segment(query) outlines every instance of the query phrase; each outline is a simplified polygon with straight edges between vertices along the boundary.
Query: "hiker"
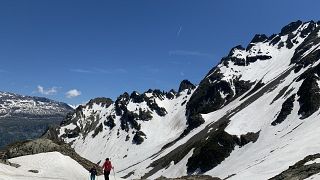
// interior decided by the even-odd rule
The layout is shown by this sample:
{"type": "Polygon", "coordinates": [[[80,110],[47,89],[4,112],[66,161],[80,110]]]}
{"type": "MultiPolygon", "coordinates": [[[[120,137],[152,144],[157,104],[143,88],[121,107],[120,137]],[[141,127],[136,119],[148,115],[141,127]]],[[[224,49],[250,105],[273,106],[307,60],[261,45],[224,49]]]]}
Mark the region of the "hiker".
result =
{"type": "Polygon", "coordinates": [[[103,165],[104,174],[105,180],[109,180],[109,176],[111,169],[115,168],[113,167],[110,160],[108,159],[110,158],[106,158],[106,160],[103,165]]]}
{"type": "Polygon", "coordinates": [[[95,180],[95,176],[97,175],[97,171],[95,167],[92,167],[89,172],[90,172],[90,176],[91,180],[95,180]]]}

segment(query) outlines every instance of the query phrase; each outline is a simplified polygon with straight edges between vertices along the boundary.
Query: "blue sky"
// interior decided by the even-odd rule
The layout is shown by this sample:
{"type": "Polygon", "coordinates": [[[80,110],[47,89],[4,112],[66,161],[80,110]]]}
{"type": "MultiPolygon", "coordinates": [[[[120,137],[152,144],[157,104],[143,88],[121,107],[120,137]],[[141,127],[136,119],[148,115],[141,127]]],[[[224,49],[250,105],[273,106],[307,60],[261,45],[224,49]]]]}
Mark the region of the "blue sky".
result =
{"type": "Polygon", "coordinates": [[[177,89],[180,81],[187,78],[197,85],[207,72],[220,61],[221,57],[225,56],[231,48],[239,44],[246,46],[255,34],[262,33],[269,35],[279,32],[282,27],[290,22],[298,20],[319,20],[319,13],[318,9],[320,2],[311,0],[298,1],[294,0],[271,0],[267,1],[251,0],[242,1],[234,0],[225,0],[221,1],[205,0],[85,0],[0,0],[0,77],[0,90],[35,96],[43,96],[72,104],[82,103],[92,98],[101,96],[110,97],[114,99],[123,92],[131,92],[135,90],[142,92],[150,88],[164,90],[177,89]]]}

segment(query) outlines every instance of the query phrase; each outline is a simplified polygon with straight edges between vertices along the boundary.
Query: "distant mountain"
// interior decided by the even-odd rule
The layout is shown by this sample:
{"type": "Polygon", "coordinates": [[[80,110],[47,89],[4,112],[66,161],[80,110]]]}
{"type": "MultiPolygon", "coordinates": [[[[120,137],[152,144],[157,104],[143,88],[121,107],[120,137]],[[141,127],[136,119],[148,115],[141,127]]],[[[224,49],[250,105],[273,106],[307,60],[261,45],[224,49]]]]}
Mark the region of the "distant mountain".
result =
{"type": "Polygon", "coordinates": [[[282,28],[280,33],[269,36],[262,34],[255,35],[247,47],[237,46],[231,49],[228,55],[222,58],[219,64],[210,70],[197,87],[186,80],[182,82],[178,91],[165,92],[158,90],[150,90],[143,93],[134,92],[121,94],[114,102],[107,98],[99,98],[93,99],[85,105],[78,107],[73,113],[68,115],[58,128],[50,130],[47,134],[51,139],[61,139],[69,144],[81,155],[96,163],[100,163],[107,157],[111,157],[119,175],[128,179],[140,178],[145,179],[154,179],[161,176],[170,177],[179,177],[192,174],[203,174],[224,179],[283,179],[301,179],[319,177],[320,170],[319,162],[320,140],[318,136],[320,128],[320,22],[306,22],[296,21],[282,28]]]}
{"type": "Polygon", "coordinates": [[[59,124],[63,120],[67,113],[73,111],[71,107],[66,104],[41,97],[24,96],[12,93],[4,92],[0,92],[0,148],[10,143],[20,140],[30,139],[41,136],[48,127],[50,125],[59,124]]]}

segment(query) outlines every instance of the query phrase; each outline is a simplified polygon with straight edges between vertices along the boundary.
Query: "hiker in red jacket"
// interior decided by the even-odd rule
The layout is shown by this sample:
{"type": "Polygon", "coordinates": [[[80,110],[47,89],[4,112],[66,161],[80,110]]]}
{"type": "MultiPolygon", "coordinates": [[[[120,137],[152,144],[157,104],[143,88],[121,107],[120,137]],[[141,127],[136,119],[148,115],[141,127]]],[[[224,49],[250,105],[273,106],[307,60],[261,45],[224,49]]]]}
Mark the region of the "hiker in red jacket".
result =
{"type": "Polygon", "coordinates": [[[106,160],[103,165],[104,174],[105,180],[109,180],[109,176],[111,169],[115,168],[113,167],[110,160],[108,159],[110,158],[106,158],[106,160]]]}

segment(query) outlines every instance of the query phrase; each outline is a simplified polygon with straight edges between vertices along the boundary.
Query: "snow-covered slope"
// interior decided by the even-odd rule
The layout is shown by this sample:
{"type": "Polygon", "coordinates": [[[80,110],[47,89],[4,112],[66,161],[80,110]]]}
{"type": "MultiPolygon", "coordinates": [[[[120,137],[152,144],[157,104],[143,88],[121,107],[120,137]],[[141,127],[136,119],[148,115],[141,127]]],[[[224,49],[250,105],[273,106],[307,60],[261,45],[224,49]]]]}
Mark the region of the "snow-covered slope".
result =
{"type": "Polygon", "coordinates": [[[54,101],[46,98],[38,97],[23,96],[17,94],[4,92],[0,92],[0,148],[3,146],[18,140],[21,140],[38,137],[46,130],[49,124],[59,124],[63,120],[67,113],[73,111],[71,107],[64,103],[54,101]]]}
{"type": "MultiPolygon", "coordinates": [[[[85,180],[89,179],[89,172],[80,165],[75,161],[69,157],[61,154],[57,152],[51,152],[47,153],[44,153],[33,155],[24,156],[8,160],[12,163],[18,164],[21,166],[17,168],[2,164],[0,164],[0,180],[41,180],[45,179],[50,180],[85,180]]],[[[100,178],[98,179],[103,179],[102,175],[100,178]]],[[[120,179],[118,176],[116,179],[120,179]]]]}
{"type": "Polygon", "coordinates": [[[66,142],[71,143],[77,152],[84,157],[94,162],[101,162],[107,157],[111,157],[114,161],[115,166],[119,170],[133,164],[138,163],[151,156],[169,142],[179,137],[186,127],[185,106],[195,87],[189,81],[182,81],[179,92],[172,91],[168,92],[162,92],[158,90],[150,90],[142,94],[134,92],[130,95],[126,93],[122,94],[114,103],[110,99],[102,98],[92,99],[87,105],[78,107],[74,114],[67,119],[65,123],[59,130],[59,134],[66,142]]]}
{"type": "MultiPolygon", "coordinates": [[[[320,145],[320,139],[317,135],[320,126],[319,122],[320,106],[320,60],[320,28],[319,23],[297,21],[285,26],[280,33],[268,37],[262,34],[255,36],[247,47],[237,46],[231,49],[230,53],[222,59],[220,63],[210,71],[196,88],[185,80],[178,93],[171,91],[167,93],[151,90],[141,94],[134,92],[130,95],[126,93],[122,95],[114,102],[109,99],[94,99],[85,106],[79,107],[73,114],[69,116],[61,127],[57,129],[59,137],[71,144],[79,154],[95,162],[99,162],[107,157],[111,157],[119,174],[126,178],[148,178],[153,179],[161,176],[176,177],[191,174],[206,174],[220,178],[241,179],[269,179],[279,174],[307,156],[319,153],[320,145]]],[[[307,177],[320,172],[320,168],[306,176],[307,177]]]]}

